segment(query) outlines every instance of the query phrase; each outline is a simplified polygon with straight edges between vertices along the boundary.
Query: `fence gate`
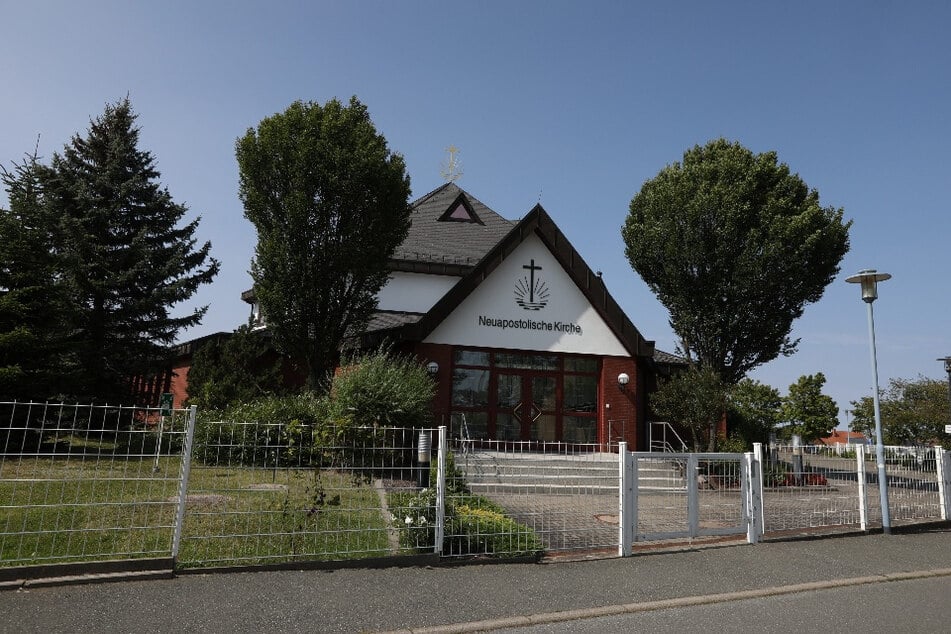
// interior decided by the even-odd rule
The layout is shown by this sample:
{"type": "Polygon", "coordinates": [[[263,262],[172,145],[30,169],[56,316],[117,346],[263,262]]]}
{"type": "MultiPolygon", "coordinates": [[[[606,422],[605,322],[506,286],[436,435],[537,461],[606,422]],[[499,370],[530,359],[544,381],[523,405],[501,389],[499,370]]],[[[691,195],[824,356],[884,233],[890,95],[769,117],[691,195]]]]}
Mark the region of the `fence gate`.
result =
{"type": "Polygon", "coordinates": [[[626,462],[626,483],[622,485],[628,492],[632,502],[621,506],[630,508],[622,521],[622,542],[744,534],[753,542],[759,532],[751,529],[757,487],[751,485],[755,464],[750,454],[732,453],[667,453],[633,452],[626,462]]]}

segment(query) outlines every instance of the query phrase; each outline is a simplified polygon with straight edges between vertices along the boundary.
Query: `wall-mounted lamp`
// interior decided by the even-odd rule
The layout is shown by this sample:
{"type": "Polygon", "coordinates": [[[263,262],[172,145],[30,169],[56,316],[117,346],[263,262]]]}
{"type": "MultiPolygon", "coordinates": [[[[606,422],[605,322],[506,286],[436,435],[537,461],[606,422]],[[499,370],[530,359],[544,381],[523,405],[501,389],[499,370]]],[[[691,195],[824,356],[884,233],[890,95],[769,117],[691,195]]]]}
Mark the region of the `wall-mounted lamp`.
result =
{"type": "Polygon", "coordinates": [[[427,362],[426,368],[427,372],[432,376],[434,376],[438,373],[439,367],[438,363],[434,361],[427,362]]]}
{"type": "Polygon", "coordinates": [[[619,387],[622,391],[625,391],[630,380],[630,378],[628,374],[622,372],[618,375],[617,379],[619,387]]]}

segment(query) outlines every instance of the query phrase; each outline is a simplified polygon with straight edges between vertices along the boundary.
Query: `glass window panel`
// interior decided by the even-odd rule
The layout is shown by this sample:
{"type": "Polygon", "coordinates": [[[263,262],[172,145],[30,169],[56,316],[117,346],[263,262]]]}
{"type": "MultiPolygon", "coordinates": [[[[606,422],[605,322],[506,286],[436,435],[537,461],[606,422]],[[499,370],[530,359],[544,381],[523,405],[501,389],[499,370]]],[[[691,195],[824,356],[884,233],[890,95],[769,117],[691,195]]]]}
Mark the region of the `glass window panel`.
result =
{"type": "Polygon", "coordinates": [[[489,370],[454,368],[453,373],[452,402],[453,406],[474,407],[486,407],[488,403],[489,370]]]}
{"type": "Polygon", "coordinates": [[[565,357],[565,372],[572,372],[597,373],[599,369],[599,363],[597,358],[587,357],[565,357]]]}
{"type": "Polygon", "coordinates": [[[488,439],[488,414],[485,412],[454,412],[452,415],[452,434],[458,438],[467,439],[488,439]]]}
{"type": "Polygon", "coordinates": [[[597,443],[597,417],[564,416],[563,421],[563,441],[573,443],[597,443]]]}
{"type": "Polygon", "coordinates": [[[489,353],[480,351],[468,350],[455,350],[453,356],[454,364],[459,365],[489,367],[489,353]]]}
{"type": "Polygon", "coordinates": [[[552,376],[534,376],[532,379],[532,396],[534,404],[540,409],[545,410],[552,410],[556,408],[556,377],[552,376]]]}
{"type": "Polygon", "coordinates": [[[522,400],[521,395],[522,377],[518,375],[499,374],[497,384],[498,407],[503,408],[512,408],[519,404],[522,400]]]}
{"type": "Polygon", "coordinates": [[[531,427],[531,440],[545,441],[549,441],[553,442],[557,440],[556,433],[556,420],[554,415],[541,415],[533,423],[531,427]]]}
{"type": "Polygon", "coordinates": [[[576,375],[564,375],[563,408],[565,412],[597,412],[597,380],[596,376],[576,375]]]}
{"type": "Polygon", "coordinates": [[[496,431],[495,438],[498,440],[521,440],[521,425],[520,421],[510,414],[499,412],[496,417],[496,431]]]}
{"type": "Polygon", "coordinates": [[[495,363],[497,367],[543,370],[558,370],[558,357],[555,355],[538,355],[505,353],[495,353],[495,363]]]}

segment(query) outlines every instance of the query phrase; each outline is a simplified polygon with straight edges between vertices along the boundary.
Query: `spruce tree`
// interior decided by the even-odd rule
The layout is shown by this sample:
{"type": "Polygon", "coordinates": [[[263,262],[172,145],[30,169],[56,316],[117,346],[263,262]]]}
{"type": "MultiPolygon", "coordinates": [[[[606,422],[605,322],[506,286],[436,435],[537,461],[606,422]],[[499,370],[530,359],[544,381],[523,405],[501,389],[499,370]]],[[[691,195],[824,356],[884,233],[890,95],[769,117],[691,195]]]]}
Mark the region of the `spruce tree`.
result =
{"type": "Polygon", "coordinates": [[[61,226],[60,262],[71,305],[70,349],[74,350],[81,374],[74,396],[114,401],[128,398],[128,378],[152,373],[164,363],[168,348],[181,329],[198,324],[207,307],[198,308],[189,314],[174,317],[169,309],[191,297],[202,284],[210,283],[219,270],[219,263],[210,256],[210,241],[196,247],[195,233],[199,219],[180,225],[188,208],[174,202],[167,189],[157,182],[160,176],[151,153],[138,149],[139,129],[135,124],[137,117],[127,99],[106,106],[104,113],[92,121],[85,137],[76,134],[61,154],[54,155],[50,169],[44,171],[45,202],[61,226]]]}
{"type": "Polygon", "coordinates": [[[68,329],[68,313],[63,284],[57,272],[55,242],[57,225],[43,201],[40,164],[35,151],[19,163],[13,163],[10,170],[0,165],[0,175],[9,203],[9,210],[0,209],[0,400],[42,400],[68,391],[71,384],[69,373],[70,364],[63,345],[64,336],[68,329]]]}

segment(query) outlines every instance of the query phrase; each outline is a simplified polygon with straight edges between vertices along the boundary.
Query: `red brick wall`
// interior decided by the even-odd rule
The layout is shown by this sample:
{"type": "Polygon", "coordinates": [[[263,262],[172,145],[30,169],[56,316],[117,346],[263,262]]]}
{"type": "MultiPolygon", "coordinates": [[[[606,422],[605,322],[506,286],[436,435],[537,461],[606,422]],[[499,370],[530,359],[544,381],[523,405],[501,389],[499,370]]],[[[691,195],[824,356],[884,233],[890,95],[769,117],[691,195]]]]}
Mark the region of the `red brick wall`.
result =
{"type": "Polygon", "coordinates": [[[437,384],[437,392],[432,405],[433,421],[434,425],[449,425],[449,414],[451,399],[452,377],[451,373],[452,357],[452,347],[448,345],[420,343],[414,347],[413,352],[425,366],[429,361],[434,361],[440,366],[435,377],[437,384]]]}
{"type": "Polygon", "coordinates": [[[615,427],[623,421],[623,439],[627,441],[629,450],[637,449],[637,431],[639,424],[637,400],[638,371],[635,359],[620,357],[603,357],[600,381],[600,398],[599,437],[606,443],[609,439],[609,421],[614,421],[615,426],[610,432],[616,437],[620,435],[615,427]],[[631,380],[623,391],[619,386],[617,378],[620,373],[627,373],[631,380]]]}

